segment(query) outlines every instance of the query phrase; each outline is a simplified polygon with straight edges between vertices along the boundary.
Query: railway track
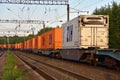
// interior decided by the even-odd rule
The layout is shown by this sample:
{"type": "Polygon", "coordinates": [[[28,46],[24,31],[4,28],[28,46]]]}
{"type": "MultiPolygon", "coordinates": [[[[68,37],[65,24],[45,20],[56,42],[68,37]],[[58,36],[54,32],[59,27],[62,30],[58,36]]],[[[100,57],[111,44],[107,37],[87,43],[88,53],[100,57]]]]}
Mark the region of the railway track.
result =
{"type": "Polygon", "coordinates": [[[28,56],[21,54],[20,55],[15,52],[16,57],[17,56],[23,61],[27,64],[33,69],[37,72],[47,80],[62,80],[60,79],[65,80],[93,80],[84,75],[81,75],[77,73],[67,70],[63,69],[65,68],[58,67],[54,65],[46,63],[37,59],[36,57],[36,59],[29,56],[28,56]]]}
{"type": "Polygon", "coordinates": [[[35,62],[29,62],[28,59],[24,58],[22,58],[18,55],[15,54],[17,57],[18,58],[21,60],[30,67],[36,72],[40,75],[42,76],[43,80],[56,80],[56,79],[52,77],[48,74],[39,68],[39,67],[35,65],[34,66],[35,62]],[[25,61],[25,59],[26,59],[26,60],[25,61]]]}

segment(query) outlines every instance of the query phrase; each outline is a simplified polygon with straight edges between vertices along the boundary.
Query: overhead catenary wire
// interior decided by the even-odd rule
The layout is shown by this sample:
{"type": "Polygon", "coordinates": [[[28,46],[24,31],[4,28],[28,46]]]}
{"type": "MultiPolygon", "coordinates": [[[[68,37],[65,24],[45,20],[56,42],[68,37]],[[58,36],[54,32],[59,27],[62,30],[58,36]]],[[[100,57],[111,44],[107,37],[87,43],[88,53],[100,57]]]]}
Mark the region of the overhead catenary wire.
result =
{"type": "Polygon", "coordinates": [[[14,15],[19,18],[21,19],[21,17],[11,10],[11,9],[6,7],[7,10],[13,13],[13,15],[14,15]]]}
{"type": "Polygon", "coordinates": [[[35,6],[35,7],[31,13],[30,17],[32,17],[35,13],[37,10],[38,6],[35,6]]]}

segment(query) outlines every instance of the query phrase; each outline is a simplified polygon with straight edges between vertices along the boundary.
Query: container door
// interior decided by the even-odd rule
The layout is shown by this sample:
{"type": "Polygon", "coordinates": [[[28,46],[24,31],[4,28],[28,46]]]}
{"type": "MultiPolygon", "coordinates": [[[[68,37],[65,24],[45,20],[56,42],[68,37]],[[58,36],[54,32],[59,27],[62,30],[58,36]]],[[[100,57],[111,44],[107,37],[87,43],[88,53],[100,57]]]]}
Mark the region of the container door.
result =
{"type": "Polygon", "coordinates": [[[106,47],[108,44],[108,35],[106,34],[108,34],[107,30],[108,32],[107,28],[96,28],[96,45],[100,47],[106,47]]]}
{"type": "Polygon", "coordinates": [[[86,48],[92,45],[93,45],[92,38],[92,28],[87,27],[86,29],[85,27],[83,28],[82,26],[80,34],[81,41],[80,39],[81,42],[80,43],[83,48],[85,48],[86,46],[86,48]]]}
{"type": "Polygon", "coordinates": [[[80,35],[81,39],[81,45],[83,48],[94,47],[106,47],[108,43],[107,44],[108,40],[108,38],[107,35],[108,37],[107,33],[108,33],[106,29],[108,28],[102,28],[104,27],[99,28],[95,27],[85,27],[83,28],[82,26],[81,30],[81,34],[80,32],[81,36],[80,35]]]}

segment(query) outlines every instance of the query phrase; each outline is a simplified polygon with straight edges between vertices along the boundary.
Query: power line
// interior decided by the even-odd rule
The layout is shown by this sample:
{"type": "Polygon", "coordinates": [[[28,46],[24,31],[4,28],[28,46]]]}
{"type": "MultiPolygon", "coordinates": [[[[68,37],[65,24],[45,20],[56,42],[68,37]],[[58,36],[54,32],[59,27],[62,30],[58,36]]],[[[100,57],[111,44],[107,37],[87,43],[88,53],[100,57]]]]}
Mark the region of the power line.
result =
{"type": "Polygon", "coordinates": [[[35,7],[31,13],[30,17],[31,16],[33,16],[36,11],[38,7],[36,5],[35,7]]]}
{"type": "Polygon", "coordinates": [[[14,12],[9,8],[6,7],[6,9],[12,13],[17,17],[21,19],[21,17],[14,12]]]}

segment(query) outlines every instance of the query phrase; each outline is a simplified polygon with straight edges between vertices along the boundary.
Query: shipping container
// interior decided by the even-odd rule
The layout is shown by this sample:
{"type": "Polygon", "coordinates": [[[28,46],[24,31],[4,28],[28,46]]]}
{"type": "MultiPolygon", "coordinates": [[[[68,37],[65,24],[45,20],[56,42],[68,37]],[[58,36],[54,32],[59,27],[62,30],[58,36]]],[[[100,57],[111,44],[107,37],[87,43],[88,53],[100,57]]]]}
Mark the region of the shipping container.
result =
{"type": "Polygon", "coordinates": [[[18,49],[21,49],[22,47],[22,43],[18,43],[18,49]]]}
{"type": "Polygon", "coordinates": [[[26,49],[29,49],[30,47],[29,41],[31,40],[27,40],[26,44],[27,42],[27,46],[26,49]]]}
{"type": "Polygon", "coordinates": [[[35,49],[36,44],[35,46],[36,43],[35,38],[32,38],[32,49],[35,49]]]}
{"type": "Polygon", "coordinates": [[[15,45],[13,44],[11,44],[11,48],[14,49],[15,47],[15,45]]]}
{"type": "Polygon", "coordinates": [[[42,34],[41,37],[41,49],[52,49],[50,50],[57,49],[61,49],[62,45],[62,28],[56,28],[52,30],[42,34]]]}
{"type": "Polygon", "coordinates": [[[39,36],[41,35],[37,36],[35,41],[36,43],[35,42],[36,47],[35,45],[36,49],[41,49],[41,36],[39,36]]]}
{"type": "Polygon", "coordinates": [[[28,48],[27,47],[27,41],[24,41],[24,49],[28,48]]]}
{"type": "Polygon", "coordinates": [[[17,44],[17,43],[13,45],[15,45],[15,49],[17,49],[17,44]]]}
{"type": "Polygon", "coordinates": [[[11,44],[7,44],[9,49],[11,49],[11,44]]]}
{"type": "Polygon", "coordinates": [[[63,34],[62,37],[63,41],[62,39],[62,48],[65,49],[69,49],[73,48],[76,49],[81,48],[79,49],[84,48],[94,47],[103,48],[108,48],[108,41],[109,43],[108,39],[109,41],[108,35],[109,37],[108,33],[109,25],[109,17],[106,15],[107,16],[103,15],[80,15],[82,16],[78,16],[78,17],[73,19],[66,23],[62,25],[63,32],[61,33],[63,34]]]}
{"type": "Polygon", "coordinates": [[[0,44],[0,49],[3,48],[3,44],[0,44]]]}
{"type": "Polygon", "coordinates": [[[30,39],[29,42],[29,49],[32,49],[32,39],[30,39]]]}
{"type": "Polygon", "coordinates": [[[7,44],[2,44],[1,43],[0,48],[2,48],[6,49],[7,48],[7,44]]]}
{"type": "Polygon", "coordinates": [[[24,47],[24,43],[22,42],[19,44],[21,45],[21,49],[25,48],[24,47]]]}

